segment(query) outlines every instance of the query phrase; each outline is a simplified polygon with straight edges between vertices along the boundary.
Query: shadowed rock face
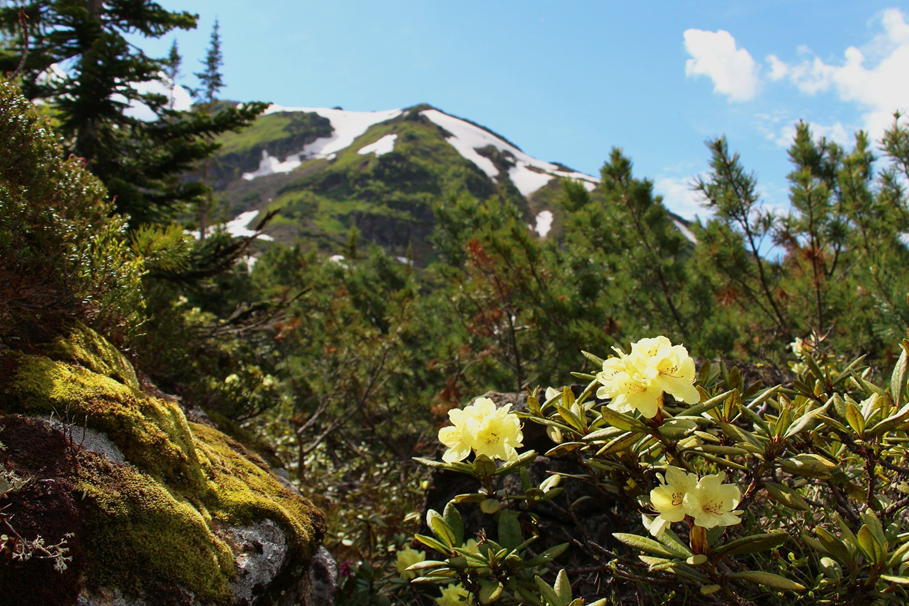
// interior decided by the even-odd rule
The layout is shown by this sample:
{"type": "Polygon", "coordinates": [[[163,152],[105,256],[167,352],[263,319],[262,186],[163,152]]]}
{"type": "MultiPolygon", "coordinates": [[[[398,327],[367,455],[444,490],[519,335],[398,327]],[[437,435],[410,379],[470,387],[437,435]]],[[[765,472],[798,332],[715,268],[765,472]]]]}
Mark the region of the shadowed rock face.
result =
{"type": "MultiPolygon", "coordinates": [[[[281,594],[293,596],[293,603],[329,604],[322,598],[306,601],[313,589],[308,568],[320,545],[325,526],[324,516],[304,498],[281,483],[264,461],[213,427],[189,422],[177,402],[140,392],[135,373],[123,356],[83,324],[72,323],[52,342],[30,346],[29,352],[0,350],[0,441],[8,447],[0,453],[0,466],[30,479],[22,489],[7,494],[2,503],[19,533],[29,540],[41,535],[47,545],[65,542],[68,570],[57,572],[49,560],[4,563],[0,568],[0,602],[4,604],[79,604],[85,606],[147,604],[250,604],[275,602],[281,594]]],[[[318,569],[323,577],[326,566],[323,553],[318,569]]],[[[324,595],[332,589],[315,588],[324,595]]]]}

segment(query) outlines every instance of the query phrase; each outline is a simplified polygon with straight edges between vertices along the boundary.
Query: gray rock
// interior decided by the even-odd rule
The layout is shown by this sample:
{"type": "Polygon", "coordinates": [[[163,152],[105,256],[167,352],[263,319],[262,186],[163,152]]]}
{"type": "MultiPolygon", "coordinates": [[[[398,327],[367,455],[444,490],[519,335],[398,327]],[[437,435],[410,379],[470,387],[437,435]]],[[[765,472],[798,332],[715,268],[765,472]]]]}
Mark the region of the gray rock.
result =
{"type": "Polygon", "coordinates": [[[72,424],[65,424],[57,418],[43,416],[38,418],[57,431],[61,432],[77,446],[84,450],[95,452],[102,455],[112,462],[119,464],[126,464],[127,460],[122,452],[105,434],[86,427],[72,424]]]}
{"type": "Polygon", "coordinates": [[[237,569],[237,578],[229,584],[234,593],[236,606],[246,606],[254,604],[257,598],[265,593],[284,565],[288,550],[286,538],[282,530],[271,519],[265,519],[256,525],[241,527],[228,527],[218,532],[228,543],[234,552],[237,569]]]}
{"type": "Polygon", "coordinates": [[[309,586],[308,590],[304,595],[304,604],[308,606],[330,606],[335,604],[338,588],[338,569],[336,561],[324,546],[320,546],[310,562],[308,573],[309,586]]]}

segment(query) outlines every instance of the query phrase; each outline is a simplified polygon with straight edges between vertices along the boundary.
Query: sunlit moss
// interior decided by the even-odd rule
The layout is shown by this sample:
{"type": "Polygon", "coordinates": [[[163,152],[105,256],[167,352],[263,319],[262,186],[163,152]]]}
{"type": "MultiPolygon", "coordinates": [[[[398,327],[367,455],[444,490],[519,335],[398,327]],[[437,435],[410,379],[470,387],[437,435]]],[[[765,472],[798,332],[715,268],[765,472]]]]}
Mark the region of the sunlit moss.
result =
{"type": "Polygon", "coordinates": [[[86,545],[91,569],[86,572],[90,584],[116,586],[133,593],[147,593],[161,587],[181,586],[203,601],[223,603],[232,601],[228,583],[234,574],[233,554],[217,533],[218,526],[246,525],[265,518],[273,519],[286,533],[291,558],[300,563],[312,556],[324,529],[324,516],[307,501],[284,487],[269,472],[266,462],[214,428],[188,422],[177,403],[148,396],[135,388],[135,374],[128,362],[100,336],[81,325],[65,339],[60,339],[45,349],[51,357],[8,351],[0,354],[0,412],[56,416],[73,425],[76,438],[81,424],[106,434],[121,450],[131,465],[117,465],[93,454],[85,456],[74,481],[87,528],[86,545]]]}

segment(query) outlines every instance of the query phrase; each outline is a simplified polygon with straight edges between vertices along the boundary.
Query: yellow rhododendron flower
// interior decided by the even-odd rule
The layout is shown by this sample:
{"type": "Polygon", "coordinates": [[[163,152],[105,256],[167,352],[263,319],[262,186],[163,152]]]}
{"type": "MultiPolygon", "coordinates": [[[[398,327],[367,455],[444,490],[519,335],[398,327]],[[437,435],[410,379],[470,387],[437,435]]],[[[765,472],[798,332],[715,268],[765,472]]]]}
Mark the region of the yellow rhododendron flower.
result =
{"type": "Polygon", "coordinates": [[[516,448],[522,446],[523,437],[520,421],[515,415],[509,414],[511,403],[498,408],[489,398],[478,398],[473,405],[469,405],[462,410],[456,409],[449,411],[449,417],[454,426],[442,428],[439,433],[439,439],[448,449],[443,455],[443,461],[450,463],[466,459],[473,449],[478,455],[485,455],[491,459],[510,460],[517,458],[516,448]]]}
{"type": "Polygon", "coordinates": [[[426,553],[423,551],[415,550],[409,547],[397,552],[396,558],[396,569],[400,577],[406,580],[412,579],[416,577],[418,573],[405,570],[412,565],[426,560],[426,553]]]}
{"type": "Polygon", "coordinates": [[[694,385],[696,372],[694,362],[689,356],[686,347],[679,345],[673,347],[666,338],[660,337],[666,341],[657,349],[656,353],[649,357],[646,362],[647,366],[655,372],[652,381],[661,390],[671,395],[677,400],[690,404],[696,404],[700,399],[700,394],[694,385]]]}
{"type": "Polygon", "coordinates": [[[698,481],[697,475],[674,466],[668,466],[664,477],[658,476],[662,484],[650,492],[650,498],[652,506],[659,514],[652,522],[650,526],[650,531],[653,536],[659,536],[670,522],[682,521],[686,516],[685,497],[695,489],[698,481]]]}
{"type": "Polygon", "coordinates": [[[612,400],[610,407],[622,413],[638,410],[645,418],[654,418],[662,405],[663,392],[668,393],[678,400],[693,404],[699,401],[700,395],[694,385],[695,377],[694,363],[684,346],[673,346],[666,337],[659,337],[642,339],[632,345],[631,353],[627,355],[617,350],[620,357],[612,357],[604,361],[602,371],[595,376],[602,386],[597,391],[597,398],[612,400]]]}
{"type": "Polygon", "coordinates": [[[435,603],[439,606],[457,606],[470,603],[468,602],[470,595],[465,588],[460,585],[456,585],[452,584],[443,589],[441,597],[435,599],[435,603]]]}
{"type": "Polygon", "coordinates": [[[741,492],[737,486],[730,484],[723,484],[725,477],[725,472],[720,472],[716,474],[707,475],[701,478],[693,490],[686,493],[684,500],[685,512],[692,517],[695,525],[705,528],[712,528],[718,526],[727,526],[739,524],[741,512],[734,512],[741,499],[741,492]]]}

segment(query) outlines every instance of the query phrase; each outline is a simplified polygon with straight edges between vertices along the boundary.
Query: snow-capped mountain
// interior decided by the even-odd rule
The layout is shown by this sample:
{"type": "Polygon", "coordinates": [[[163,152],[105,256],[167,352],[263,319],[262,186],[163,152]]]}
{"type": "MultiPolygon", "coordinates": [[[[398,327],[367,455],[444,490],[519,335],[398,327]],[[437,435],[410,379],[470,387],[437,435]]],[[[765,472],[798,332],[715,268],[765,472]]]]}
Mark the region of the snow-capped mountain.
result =
{"type": "Polygon", "coordinates": [[[304,238],[327,250],[344,241],[351,227],[356,226],[364,238],[380,244],[393,256],[402,256],[410,244],[418,260],[430,261],[432,251],[427,239],[433,224],[432,204],[465,193],[482,200],[494,195],[511,200],[523,209],[529,227],[545,238],[559,229],[559,213],[555,201],[561,190],[560,179],[574,179],[592,191],[599,179],[532,157],[490,130],[427,105],[373,112],[272,105],[248,130],[223,137],[214,170],[216,188],[226,222],[242,215],[254,219],[252,212],[281,207],[281,214],[265,232],[288,244],[304,238]]]}

